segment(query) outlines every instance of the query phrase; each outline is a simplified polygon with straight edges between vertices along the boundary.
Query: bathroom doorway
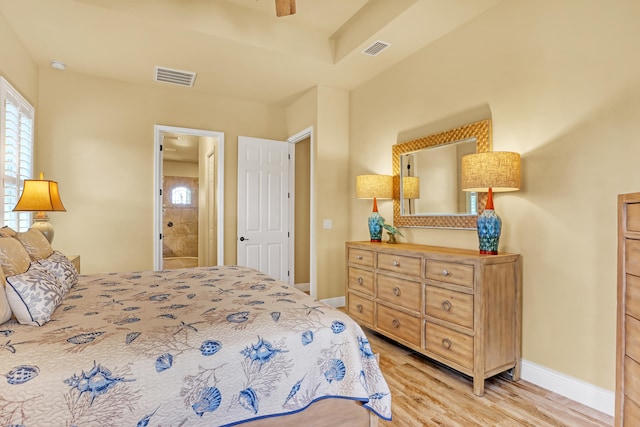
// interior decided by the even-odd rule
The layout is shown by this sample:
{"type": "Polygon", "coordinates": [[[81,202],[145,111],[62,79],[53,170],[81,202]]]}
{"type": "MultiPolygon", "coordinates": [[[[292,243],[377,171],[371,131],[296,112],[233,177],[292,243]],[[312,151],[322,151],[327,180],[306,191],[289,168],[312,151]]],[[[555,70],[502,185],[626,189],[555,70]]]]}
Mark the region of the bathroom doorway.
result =
{"type": "Polygon", "coordinates": [[[223,244],[223,163],[223,149],[224,133],[156,125],[156,184],[155,223],[157,239],[154,252],[154,266],[156,270],[220,265],[224,263],[223,244]]]}

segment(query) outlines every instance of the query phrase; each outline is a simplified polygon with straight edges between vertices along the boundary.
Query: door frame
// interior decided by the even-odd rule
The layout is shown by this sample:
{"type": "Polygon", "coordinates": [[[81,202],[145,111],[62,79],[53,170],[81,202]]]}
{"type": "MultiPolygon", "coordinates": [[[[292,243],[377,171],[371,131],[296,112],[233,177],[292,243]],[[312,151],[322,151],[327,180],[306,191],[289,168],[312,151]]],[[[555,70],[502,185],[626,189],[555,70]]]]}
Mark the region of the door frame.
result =
{"type": "Polygon", "coordinates": [[[156,124],[154,127],[154,211],[153,228],[154,244],[154,270],[160,270],[162,266],[162,222],[163,218],[162,211],[162,195],[161,195],[163,176],[163,153],[161,149],[163,132],[188,134],[199,136],[217,138],[216,178],[217,244],[217,265],[224,265],[224,132],[212,131],[208,130],[161,125],[156,124]]]}
{"type": "MultiPolygon", "coordinates": [[[[295,144],[309,138],[310,166],[310,186],[309,190],[310,194],[310,216],[309,220],[310,228],[310,234],[309,238],[310,246],[310,258],[309,262],[310,276],[310,296],[317,297],[316,251],[316,235],[315,182],[315,162],[314,137],[313,126],[311,126],[287,138],[286,143],[295,144]]],[[[295,217],[295,156],[292,156],[292,161],[290,162],[289,185],[289,191],[291,196],[289,200],[289,228],[291,235],[289,242],[289,265],[291,284],[293,285],[295,275],[294,270],[294,235],[295,229],[294,225],[295,217]]],[[[295,152],[295,150],[290,150],[290,152],[295,152]]]]}

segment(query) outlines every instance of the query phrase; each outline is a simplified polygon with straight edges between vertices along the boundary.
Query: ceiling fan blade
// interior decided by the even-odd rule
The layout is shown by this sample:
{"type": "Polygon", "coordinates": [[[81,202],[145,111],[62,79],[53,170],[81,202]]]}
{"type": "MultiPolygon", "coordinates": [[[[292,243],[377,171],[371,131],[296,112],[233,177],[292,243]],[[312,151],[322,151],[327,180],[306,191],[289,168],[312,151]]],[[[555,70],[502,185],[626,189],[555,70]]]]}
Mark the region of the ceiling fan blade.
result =
{"type": "Polygon", "coordinates": [[[296,9],[295,0],[275,0],[276,6],[276,13],[277,17],[292,15],[296,13],[296,9]]]}

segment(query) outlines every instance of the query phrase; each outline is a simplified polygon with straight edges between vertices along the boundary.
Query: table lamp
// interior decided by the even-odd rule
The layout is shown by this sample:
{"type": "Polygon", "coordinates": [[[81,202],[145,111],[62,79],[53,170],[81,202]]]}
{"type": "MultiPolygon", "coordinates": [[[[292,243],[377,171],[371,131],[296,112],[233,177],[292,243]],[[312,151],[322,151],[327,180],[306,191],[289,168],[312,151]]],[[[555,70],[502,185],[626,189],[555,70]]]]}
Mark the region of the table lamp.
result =
{"type": "Polygon", "coordinates": [[[37,213],[34,217],[34,222],[30,228],[41,232],[51,244],[54,236],[54,230],[45,212],[56,211],[66,211],[60,198],[57,181],[44,180],[44,174],[41,172],[39,180],[24,180],[22,195],[19,200],[13,211],[32,211],[37,213]]]}
{"type": "Polygon", "coordinates": [[[501,219],[495,212],[493,202],[493,192],[503,192],[520,190],[520,154],[511,152],[484,152],[464,156],[461,162],[462,190],[473,192],[488,192],[488,199],[484,210],[478,217],[477,226],[480,254],[497,255],[502,223],[501,219]]]}
{"type": "Polygon", "coordinates": [[[392,198],[393,192],[393,178],[389,175],[359,175],[356,179],[356,197],[360,199],[373,199],[373,210],[368,220],[368,224],[371,242],[382,242],[382,227],[380,223],[381,217],[378,211],[377,204],[377,199],[388,199],[392,198]]]}

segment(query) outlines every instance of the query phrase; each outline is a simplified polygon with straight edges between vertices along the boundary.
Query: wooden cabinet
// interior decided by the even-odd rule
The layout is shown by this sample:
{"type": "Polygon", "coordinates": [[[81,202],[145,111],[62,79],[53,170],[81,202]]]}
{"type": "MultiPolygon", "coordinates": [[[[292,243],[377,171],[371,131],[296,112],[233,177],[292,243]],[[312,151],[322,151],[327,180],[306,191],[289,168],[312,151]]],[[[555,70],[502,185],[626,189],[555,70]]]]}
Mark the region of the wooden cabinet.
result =
{"type": "Polygon", "coordinates": [[[520,377],[522,284],[521,275],[521,256],[516,254],[481,255],[476,251],[410,244],[396,244],[361,242],[347,242],[346,247],[347,280],[346,291],[346,310],[356,321],[422,354],[449,366],[473,378],[473,392],[480,396],[484,394],[484,379],[512,368],[512,378],[517,381],[520,377]]]}
{"type": "Polygon", "coordinates": [[[635,426],[640,425],[640,193],[618,195],[618,292],[616,386],[616,397],[615,426],[635,426]]]}

